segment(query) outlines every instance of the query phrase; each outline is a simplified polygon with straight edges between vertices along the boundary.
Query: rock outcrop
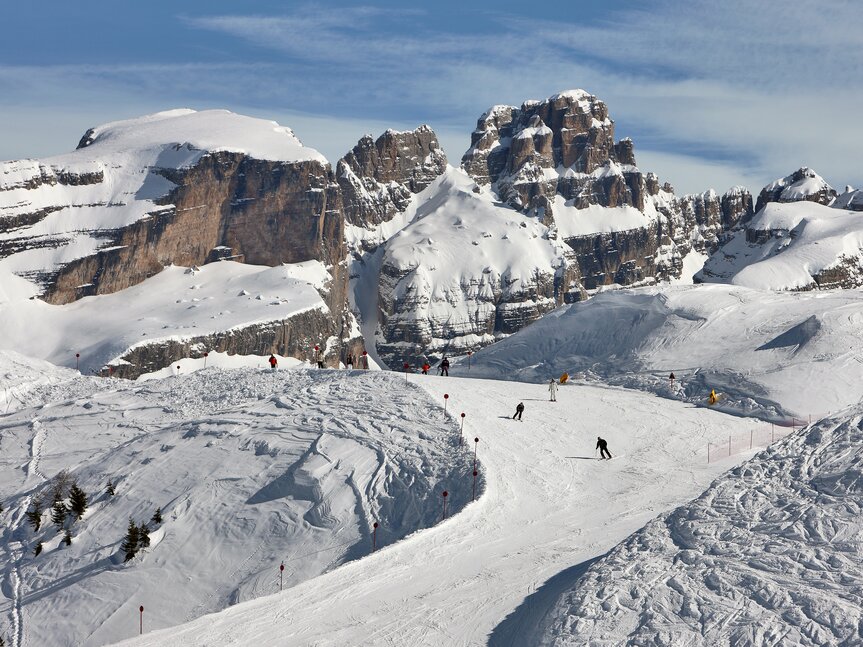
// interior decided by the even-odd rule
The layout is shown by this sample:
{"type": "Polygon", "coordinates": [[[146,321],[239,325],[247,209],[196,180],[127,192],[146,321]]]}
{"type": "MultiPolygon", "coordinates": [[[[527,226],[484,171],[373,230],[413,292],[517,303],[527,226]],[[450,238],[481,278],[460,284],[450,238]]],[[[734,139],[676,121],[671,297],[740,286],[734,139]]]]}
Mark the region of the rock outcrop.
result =
{"type": "Polygon", "coordinates": [[[793,173],[783,178],[778,179],[764,187],[761,191],[758,198],[755,211],[759,211],[770,202],[794,202],[803,200],[815,202],[825,205],[830,205],[837,196],[836,190],[814,171],[807,167],[802,167],[793,173]]]}
{"type": "Polygon", "coordinates": [[[447,159],[432,129],[424,125],[412,131],[403,132],[388,130],[375,141],[370,135],[364,136],[352,150],[337,163],[336,177],[342,192],[345,219],[349,225],[368,228],[389,220],[397,213],[404,210],[408,205],[412,196],[424,189],[446,169],[447,159]]]}

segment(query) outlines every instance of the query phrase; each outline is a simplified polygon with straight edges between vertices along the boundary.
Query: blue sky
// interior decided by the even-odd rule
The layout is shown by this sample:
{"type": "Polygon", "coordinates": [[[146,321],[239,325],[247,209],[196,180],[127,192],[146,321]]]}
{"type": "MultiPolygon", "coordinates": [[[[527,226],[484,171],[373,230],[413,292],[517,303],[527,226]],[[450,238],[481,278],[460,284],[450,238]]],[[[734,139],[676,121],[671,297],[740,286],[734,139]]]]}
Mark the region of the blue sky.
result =
{"type": "Polygon", "coordinates": [[[279,121],[334,162],[364,134],[428,123],[437,131],[451,162],[457,164],[480,114],[494,103],[514,104],[579,86],[607,101],[619,137],[633,137],[639,166],[672,182],[680,193],[743,184],[756,191],[767,182],[808,164],[841,190],[846,183],[863,186],[863,123],[857,115],[863,94],[863,6],[855,0],[712,0],[492,2],[324,2],[128,2],[85,0],[74,2],[41,1],[4,7],[0,63],[0,159],[43,156],[71,150],[88,126],[174,107],[223,108],[279,121]]]}

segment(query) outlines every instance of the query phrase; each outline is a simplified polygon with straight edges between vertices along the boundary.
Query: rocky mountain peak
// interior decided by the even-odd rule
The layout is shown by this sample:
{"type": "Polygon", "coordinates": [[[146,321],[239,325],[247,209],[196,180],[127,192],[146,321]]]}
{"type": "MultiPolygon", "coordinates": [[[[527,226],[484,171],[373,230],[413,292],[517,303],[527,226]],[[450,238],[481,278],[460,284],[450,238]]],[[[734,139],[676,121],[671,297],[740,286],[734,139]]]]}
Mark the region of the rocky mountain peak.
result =
{"type": "Polygon", "coordinates": [[[336,170],[337,181],[342,189],[346,220],[350,224],[366,227],[390,220],[397,213],[405,209],[412,195],[423,190],[446,169],[447,160],[434,131],[427,124],[410,131],[388,130],[375,140],[369,135],[364,136],[350,152],[338,162],[336,170]]]}
{"type": "Polygon", "coordinates": [[[836,190],[811,168],[802,167],[790,175],[778,179],[764,187],[760,192],[756,206],[755,211],[759,211],[767,204],[771,202],[783,202],[810,201],[825,205],[829,205],[837,196],[836,190]]]}

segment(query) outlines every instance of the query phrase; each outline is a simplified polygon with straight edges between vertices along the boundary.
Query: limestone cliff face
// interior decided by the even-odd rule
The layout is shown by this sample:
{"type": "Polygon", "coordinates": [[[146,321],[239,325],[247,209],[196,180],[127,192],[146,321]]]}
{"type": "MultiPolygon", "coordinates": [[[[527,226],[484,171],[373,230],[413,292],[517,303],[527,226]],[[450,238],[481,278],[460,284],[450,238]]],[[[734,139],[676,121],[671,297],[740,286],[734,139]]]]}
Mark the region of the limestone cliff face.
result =
{"type": "Polygon", "coordinates": [[[367,228],[389,220],[397,213],[405,209],[413,195],[423,190],[446,169],[447,159],[432,129],[424,125],[412,131],[399,132],[389,129],[376,140],[367,135],[337,164],[336,177],[341,190],[344,207],[344,216],[348,224],[367,228]]]}
{"type": "MultiPolygon", "coordinates": [[[[112,293],[133,286],[172,264],[192,266],[227,258],[265,266],[319,259],[327,266],[332,279],[320,292],[330,312],[304,334],[319,341],[334,338],[328,361],[338,361],[345,345],[357,342],[355,321],[347,306],[347,267],[344,214],[341,190],[327,161],[315,151],[303,147],[288,130],[275,124],[218,111],[203,113],[174,111],[127,122],[120,122],[88,131],[76,152],[41,162],[24,161],[0,164],[0,271],[11,271],[38,283],[42,299],[55,304],[66,304],[84,296],[112,293]]],[[[264,354],[293,346],[259,334],[254,345],[244,344],[242,351],[264,354]]]]}
{"type": "Polygon", "coordinates": [[[554,95],[546,100],[525,102],[521,107],[495,106],[479,119],[461,166],[481,185],[490,187],[504,202],[557,230],[576,256],[580,274],[587,290],[611,284],[628,285],[680,277],[683,257],[694,249],[707,254],[716,249],[724,232],[752,214],[751,195],[734,189],[720,198],[713,192],[677,198],[668,182],[662,185],[654,173],[644,173],[637,167],[632,139],[614,140],[614,126],[605,103],[581,89],[554,95]],[[632,208],[644,214],[641,224],[618,224],[621,208],[632,208]],[[596,214],[595,207],[606,208],[607,224],[593,220],[590,225],[581,225],[588,212],[596,214]]]}

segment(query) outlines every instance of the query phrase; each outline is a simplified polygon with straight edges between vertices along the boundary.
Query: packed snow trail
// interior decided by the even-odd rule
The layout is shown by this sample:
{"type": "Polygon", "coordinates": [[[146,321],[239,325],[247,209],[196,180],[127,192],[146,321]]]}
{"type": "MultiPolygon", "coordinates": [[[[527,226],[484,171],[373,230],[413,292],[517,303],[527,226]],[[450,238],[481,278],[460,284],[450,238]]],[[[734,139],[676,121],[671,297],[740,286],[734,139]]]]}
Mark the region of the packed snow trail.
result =
{"type": "MultiPolygon", "coordinates": [[[[507,633],[495,632],[496,644],[518,643],[519,614],[542,615],[542,610],[519,608],[525,598],[561,572],[576,573],[571,567],[600,556],[655,516],[701,494],[713,478],[746,456],[707,465],[705,450],[707,441],[747,432],[761,423],[626,390],[577,385],[561,387],[556,404],[547,401],[546,385],[414,375],[409,379],[424,386],[440,404],[446,391],[453,428],[460,412],[466,412],[465,439],[469,447],[479,437],[478,456],[487,479],[486,491],[478,501],[434,527],[418,532],[398,543],[278,594],[242,604],[185,625],[149,634],[127,644],[168,646],[185,645],[484,645],[499,625],[507,633]],[[592,461],[597,434],[607,439],[610,451],[627,454],[618,461],[592,461]],[[524,423],[509,418],[519,400],[525,403],[524,423]]],[[[450,491],[471,489],[471,480],[446,484],[450,491]]],[[[573,583],[557,579],[554,587],[563,590],[573,583]]]]}

